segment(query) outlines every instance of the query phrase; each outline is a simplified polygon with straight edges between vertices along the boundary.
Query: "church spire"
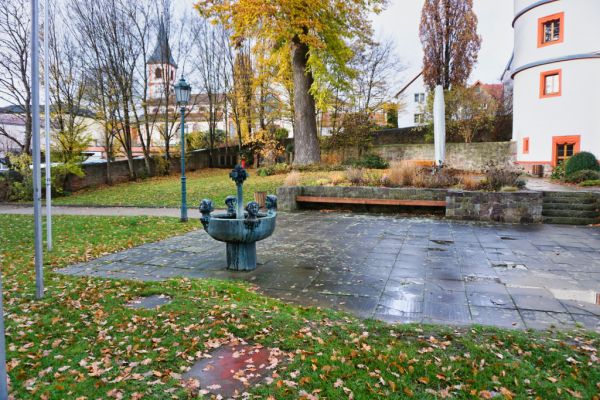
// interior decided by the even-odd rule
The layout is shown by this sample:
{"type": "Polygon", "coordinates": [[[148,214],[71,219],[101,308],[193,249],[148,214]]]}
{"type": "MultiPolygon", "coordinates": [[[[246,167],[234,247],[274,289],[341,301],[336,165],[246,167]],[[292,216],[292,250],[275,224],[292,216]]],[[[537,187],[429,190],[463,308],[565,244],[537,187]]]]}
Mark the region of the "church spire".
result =
{"type": "Polygon", "coordinates": [[[154,50],[150,56],[147,61],[148,64],[168,64],[173,66],[177,69],[177,66],[172,55],[168,39],[168,35],[162,18],[161,17],[159,27],[159,31],[157,37],[157,42],[154,50]]]}

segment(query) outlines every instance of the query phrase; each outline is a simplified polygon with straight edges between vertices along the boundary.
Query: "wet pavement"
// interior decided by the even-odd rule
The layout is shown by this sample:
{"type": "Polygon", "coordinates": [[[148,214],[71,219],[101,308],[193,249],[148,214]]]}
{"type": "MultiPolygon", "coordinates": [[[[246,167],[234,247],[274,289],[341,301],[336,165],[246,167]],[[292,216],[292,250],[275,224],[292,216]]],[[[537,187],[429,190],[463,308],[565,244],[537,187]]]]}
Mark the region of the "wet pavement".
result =
{"type": "Polygon", "coordinates": [[[63,273],[123,279],[162,280],[173,277],[239,279],[253,283],[265,294],[298,304],[330,307],[347,311],[364,318],[371,317],[390,322],[425,322],[463,325],[473,323],[512,328],[567,328],[580,326],[600,332],[600,310],[598,293],[600,289],[600,228],[547,225],[498,225],[381,215],[309,212],[280,213],[275,235],[257,244],[259,267],[253,272],[225,271],[225,245],[214,240],[201,230],[142,246],[63,269],[63,273]]]}

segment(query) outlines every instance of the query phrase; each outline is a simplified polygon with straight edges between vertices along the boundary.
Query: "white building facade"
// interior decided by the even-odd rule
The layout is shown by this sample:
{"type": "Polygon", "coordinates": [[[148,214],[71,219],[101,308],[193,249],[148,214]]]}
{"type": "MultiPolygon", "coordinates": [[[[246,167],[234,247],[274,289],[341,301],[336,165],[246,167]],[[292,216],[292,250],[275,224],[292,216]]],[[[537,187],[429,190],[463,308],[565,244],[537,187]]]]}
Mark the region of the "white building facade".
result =
{"type": "Polygon", "coordinates": [[[425,114],[428,92],[424,83],[422,72],[419,72],[417,75],[413,76],[395,96],[396,99],[400,99],[401,108],[398,111],[398,128],[406,128],[418,126],[425,123],[425,114]]]}
{"type": "Polygon", "coordinates": [[[588,151],[600,158],[600,47],[599,0],[515,0],[515,18],[513,22],[515,42],[514,53],[509,72],[513,80],[513,139],[517,145],[517,162],[528,169],[535,165],[544,165],[547,172],[579,151],[588,151]]]}

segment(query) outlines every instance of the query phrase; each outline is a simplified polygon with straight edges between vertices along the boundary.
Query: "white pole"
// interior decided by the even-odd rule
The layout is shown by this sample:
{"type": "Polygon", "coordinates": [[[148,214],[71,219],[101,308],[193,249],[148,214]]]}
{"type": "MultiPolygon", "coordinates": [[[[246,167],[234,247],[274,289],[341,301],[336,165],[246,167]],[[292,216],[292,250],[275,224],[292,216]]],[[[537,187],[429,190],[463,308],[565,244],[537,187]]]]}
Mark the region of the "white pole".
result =
{"type": "Polygon", "coordinates": [[[34,211],[34,243],[36,284],[36,299],[42,299],[44,290],[43,275],[42,227],[41,202],[41,176],[40,133],[39,86],[39,0],[31,0],[32,11],[31,64],[32,115],[32,134],[33,144],[32,148],[33,162],[33,189],[34,211]]]}
{"type": "Polygon", "coordinates": [[[2,278],[0,273],[0,400],[8,400],[8,383],[6,365],[6,352],[5,337],[4,320],[3,301],[2,278]]]}
{"type": "Polygon", "coordinates": [[[46,204],[47,250],[52,251],[52,226],[51,187],[51,168],[50,145],[50,107],[49,86],[50,82],[49,71],[49,0],[45,0],[44,5],[44,75],[45,79],[44,83],[45,95],[45,156],[46,174],[45,178],[46,188],[46,204]]]}
{"type": "Polygon", "coordinates": [[[446,138],[445,115],[445,104],[443,87],[439,85],[435,88],[434,95],[434,111],[433,115],[434,121],[434,138],[435,160],[435,164],[438,166],[443,166],[445,159],[445,142],[446,138]]]}

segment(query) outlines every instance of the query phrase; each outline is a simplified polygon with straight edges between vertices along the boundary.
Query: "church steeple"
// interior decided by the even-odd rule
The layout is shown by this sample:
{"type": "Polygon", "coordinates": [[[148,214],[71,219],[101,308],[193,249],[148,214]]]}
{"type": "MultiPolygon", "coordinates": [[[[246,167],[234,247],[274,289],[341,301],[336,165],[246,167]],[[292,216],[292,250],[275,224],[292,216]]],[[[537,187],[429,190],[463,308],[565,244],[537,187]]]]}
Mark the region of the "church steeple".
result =
{"type": "Polygon", "coordinates": [[[164,97],[167,93],[171,93],[173,89],[177,70],[177,66],[175,62],[169,45],[168,34],[163,21],[161,17],[160,21],[156,45],[153,52],[147,60],[148,76],[148,81],[149,97],[156,98],[164,97]]]}
{"type": "Polygon", "coordinates": [[[159,24],[159,29],[157,37],[157,42],[154,50],[152,54],[148,59],[148,64],[167,64],[177,68],[177,66],[173,58],[169,44],[167,31],[166,31],[162,17],[159,24]]]}

